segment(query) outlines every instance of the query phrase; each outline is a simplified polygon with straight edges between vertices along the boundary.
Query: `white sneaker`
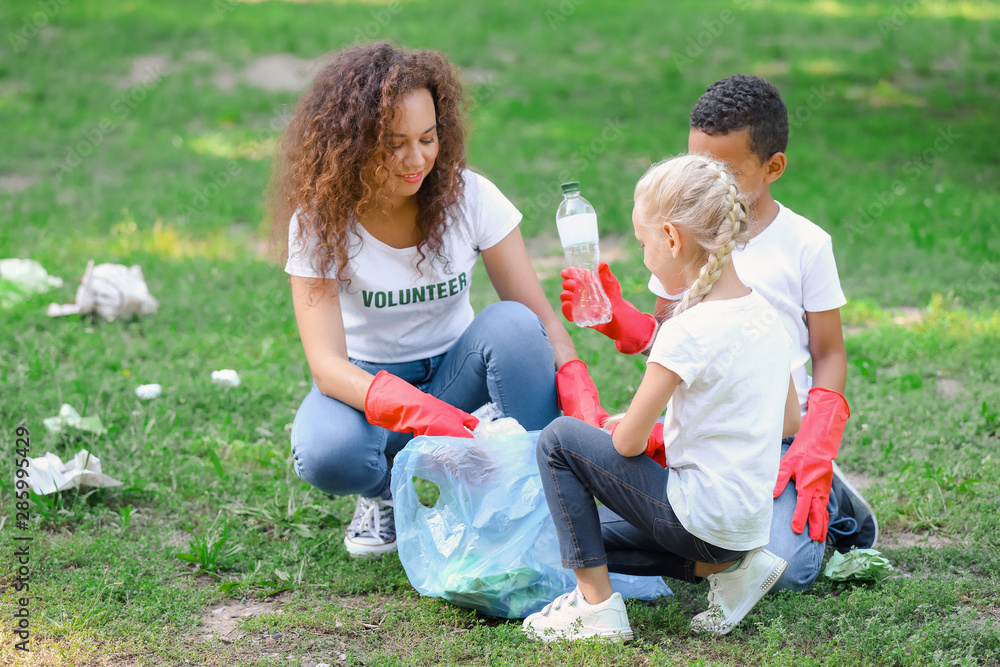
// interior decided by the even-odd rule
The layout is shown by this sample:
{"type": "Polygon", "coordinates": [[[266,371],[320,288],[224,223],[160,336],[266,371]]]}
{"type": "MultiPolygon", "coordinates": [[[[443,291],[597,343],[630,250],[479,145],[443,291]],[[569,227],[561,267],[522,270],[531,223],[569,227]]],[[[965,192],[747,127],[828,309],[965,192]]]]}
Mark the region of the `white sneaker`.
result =
{"type": "Polygon", "coordinates": [[[616,592],[606,601],[593,605],[589,604],[578,588],[557,598],[540,611],[530,615],[523,622],[523,631],[530,636],[549,641],[563,638],[572,640],[593,637],[608,641],[629,641],[633,639],[633,633],[628,621],[627,614],[621,595],[616,592]]]}
{"type": "Polygon", "coordinates": [[[356,557],[373,557],[396,551],[397,547],[394,520],[393,500],[389,497],[368,498],[359,496],[355,512],[344,540],[345,547],[350,555],[356,557]]]}
{"type": "Polygon", "coordinates": [[[759,548],[747,553],[739,567],[733,572],[722,572],[707,576],[710,586],[708,610],[697,615],[692,619],[691,627],[694,632],[707,632],[723,635],[731,631],[736,624],[745,617],[754,606],[779,579],[787,564],[785,560],[765,549],[759,548]]]}

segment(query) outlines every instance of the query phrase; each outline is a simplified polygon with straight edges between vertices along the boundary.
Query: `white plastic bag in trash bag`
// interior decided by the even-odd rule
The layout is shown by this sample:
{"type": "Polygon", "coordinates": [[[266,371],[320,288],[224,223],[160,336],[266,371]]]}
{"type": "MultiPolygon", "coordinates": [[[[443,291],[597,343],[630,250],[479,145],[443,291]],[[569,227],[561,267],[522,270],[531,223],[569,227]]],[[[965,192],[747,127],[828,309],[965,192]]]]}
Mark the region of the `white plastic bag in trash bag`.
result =
{"type": "MultiPolygon", "coordinates": [[[[457,605],[501,617],[522,618],[538,610],[558,596],[576,587],[573,571],[562,568],[555,528],[545,499],[534,451],[538,431],[487,438],[416,437],[395,457],[391,480],[399,557],[412,585],[423,595],[441,597],[457,605]],[[430,509],[419,502],[413,481],[415,477],[434,483],[441,493],[438,502],[430,509]]],[[[625,596],[650,599],[671,593],[661,577],[632,577],[612,574],[612,586],[625,596]]]]}

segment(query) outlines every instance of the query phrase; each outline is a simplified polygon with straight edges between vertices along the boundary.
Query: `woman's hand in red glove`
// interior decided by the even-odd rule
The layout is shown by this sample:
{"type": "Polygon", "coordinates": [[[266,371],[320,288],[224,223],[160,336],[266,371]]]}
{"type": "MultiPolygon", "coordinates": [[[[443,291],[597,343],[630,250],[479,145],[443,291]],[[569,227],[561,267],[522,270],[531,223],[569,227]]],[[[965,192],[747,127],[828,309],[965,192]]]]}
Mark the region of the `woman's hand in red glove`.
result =
{"type": "Polygon", "coordinates": [[[556,376],[556,384],[559,407],[567,416],[575,417],[587,423],[600,428],[610,415],[600,404],[598,391],[590,376],[586,364],[580,360],[576,359],[568,362],[558,369],[556,376]]]}
{"type": "Polygon", "coordinates": [[[416,435],[427,435],[465,437],[472,437],[471,431],[479,424],[477,418],[422,391],[400,378],[382,370],[376,375],[369,388],[365,400],[365,416],[371,424],[396,432],[410,432],[416,435]]]}

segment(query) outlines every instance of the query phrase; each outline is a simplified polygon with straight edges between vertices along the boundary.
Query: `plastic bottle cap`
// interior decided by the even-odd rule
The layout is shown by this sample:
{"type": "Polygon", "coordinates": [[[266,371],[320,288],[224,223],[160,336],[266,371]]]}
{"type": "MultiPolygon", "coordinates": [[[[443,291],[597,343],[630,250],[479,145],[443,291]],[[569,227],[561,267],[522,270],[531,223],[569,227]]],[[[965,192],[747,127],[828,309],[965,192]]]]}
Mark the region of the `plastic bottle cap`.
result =
{"type": "Polygon", "coordinates": [[[577,181],[562,183],[561,187],[564,194],[576,193],[580,192],[580,183],[577,181]]]}

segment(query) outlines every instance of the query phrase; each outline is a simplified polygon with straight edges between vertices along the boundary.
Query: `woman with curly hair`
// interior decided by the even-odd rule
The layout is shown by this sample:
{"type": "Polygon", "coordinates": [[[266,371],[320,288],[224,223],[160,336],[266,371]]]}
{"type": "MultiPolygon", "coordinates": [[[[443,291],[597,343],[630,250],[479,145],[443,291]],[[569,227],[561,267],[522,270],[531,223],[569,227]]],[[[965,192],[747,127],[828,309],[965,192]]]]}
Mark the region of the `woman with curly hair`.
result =
{"type": "Polygon", "coordinates": [[[541,289],[519,231],[520,213],[489,180],[467,168],[462,110],[463,90],[455,69],[440,52],[407,50],[383,43],[343,50],[322,70],[300,100],[274,164],[270,205],[273,239],[287,239],[287,263],[297,324],[314,383],[294,419],[291,442],[296,474],[331,495],[359,494],[357,508],[344,541],[351,555],[379,555],[396,549],[389,480],[392,459],[415,434],[469,437],[478,420],[468,413],[491,401],[529,430],[540,430],[559,415],[559,409],[598,426],[606,417],[586,367],[541,289]],[[474,264],[480,255],[500,300],[475,316],[468,299],[474,264]]]}

